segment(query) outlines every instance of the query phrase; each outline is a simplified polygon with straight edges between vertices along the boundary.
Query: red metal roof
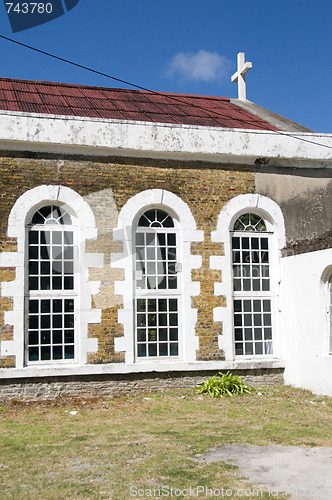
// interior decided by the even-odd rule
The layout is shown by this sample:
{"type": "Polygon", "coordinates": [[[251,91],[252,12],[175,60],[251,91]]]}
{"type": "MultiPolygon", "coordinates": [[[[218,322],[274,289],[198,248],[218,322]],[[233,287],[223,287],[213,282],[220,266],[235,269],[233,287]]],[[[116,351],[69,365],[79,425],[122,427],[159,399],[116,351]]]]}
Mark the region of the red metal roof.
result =
{"type": "Polygon", "coordinates": [[[117,89],[47,82],[42,82],[0,78],[0,110],[59,115],[113,119],[206,126],[232,128],[267,130],[277,130],[271,124],[230,102],[230,98],[154,92],[137,90],[117,89]]]}

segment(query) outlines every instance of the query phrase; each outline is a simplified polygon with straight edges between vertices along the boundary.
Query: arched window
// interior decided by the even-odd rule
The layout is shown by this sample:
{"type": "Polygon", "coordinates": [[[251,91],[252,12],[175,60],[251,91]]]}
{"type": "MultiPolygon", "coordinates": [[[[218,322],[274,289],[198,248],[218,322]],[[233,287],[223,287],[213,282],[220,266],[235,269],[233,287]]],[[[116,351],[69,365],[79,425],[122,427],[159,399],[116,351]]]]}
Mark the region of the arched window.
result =
{"type": "Polygon", "coordinates": [[[26,360],[28,364],[39,362],[49,362],[75,359],[75,308],[77,284],[75,278],[76,248],[76,234],[72,218],[64,208],[54,205],[48,205],[42,207],[35,212],[27,225],[27,236],[28,246],[27,250],[28,270],[26,300],[27,333],[26,338],[26,360]]]}
{"type": "Polygon", "coordinates": [[[174,357],[179,355],[179,302],[180,298],[177,260],[178,256],[177,233],[173,218],[166,212],[158,208],[153,208],[146,211],[140,216],[135,233],[135,257],[136,271],[135,279],[136,285],[135,289],[136,309],[135,315],[136,319],[136,358],[174,357]]]}
{"type": "Polygon", "coordinates": [[[231,235],[232,247],[233,281],[234,340],[235,344],[235,355],[241,356],[268,355],[273,354],[272,343],[272,314],[270,272],[270,235],[265,221],[257,214],[249,212],[238,217],[233,226],[231,235]]]}

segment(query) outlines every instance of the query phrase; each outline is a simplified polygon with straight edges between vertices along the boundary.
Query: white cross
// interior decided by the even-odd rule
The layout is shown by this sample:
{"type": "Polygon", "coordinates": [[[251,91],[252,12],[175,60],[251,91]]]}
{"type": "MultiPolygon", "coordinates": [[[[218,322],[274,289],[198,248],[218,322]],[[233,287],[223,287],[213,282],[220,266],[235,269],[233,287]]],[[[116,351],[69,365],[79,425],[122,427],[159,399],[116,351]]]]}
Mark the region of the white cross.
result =
{"type": "Polygon", "coordinates": [[[252,68],[252,63],[250,62],[246,62],[245,64],[245,53],[241,52],[237,54],[237,64],[238,68],[237,72],[232,75],[231,80],[233,82],[238,82],[238,98],[241,100],[246,100],[246,94],[245,73],[248,71],[252,68]]]}

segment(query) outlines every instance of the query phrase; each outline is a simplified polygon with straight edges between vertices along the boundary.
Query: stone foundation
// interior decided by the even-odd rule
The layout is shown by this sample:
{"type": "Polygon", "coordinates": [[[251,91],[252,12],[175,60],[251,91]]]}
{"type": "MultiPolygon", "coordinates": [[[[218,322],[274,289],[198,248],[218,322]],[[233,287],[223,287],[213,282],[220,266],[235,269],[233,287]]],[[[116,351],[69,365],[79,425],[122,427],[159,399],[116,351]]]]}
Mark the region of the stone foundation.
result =
{"type": "MultiPolygon", "coordinates": [[[[19,400],[25,401],[44,400],[50,400],[60,397],[80,397],[84,398],[117,396],[129,393],[133,394],[142,392],[159,391],[174,389],[194,388],[196,384],[215,374],[215,370],[211,371],[176,372],[158,373],[154,372],[146,373],[99,375],[34,378],[0,380],[0,401],[19,400]]],[[[240,375],[247,384],[256,387],[264,385],[280,385],[284,384],[283,373],[283,368],[273,368],[269,369],[241,370],[233,370],[232,375],[240,375]]]]}

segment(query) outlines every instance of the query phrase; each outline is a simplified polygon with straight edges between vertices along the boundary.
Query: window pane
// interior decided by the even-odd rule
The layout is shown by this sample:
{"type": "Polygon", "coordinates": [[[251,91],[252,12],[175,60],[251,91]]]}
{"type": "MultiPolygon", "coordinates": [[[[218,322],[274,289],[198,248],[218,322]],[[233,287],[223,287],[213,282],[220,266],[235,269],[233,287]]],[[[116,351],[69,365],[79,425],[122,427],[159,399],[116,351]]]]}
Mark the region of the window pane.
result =
{"type": "Polygon", "coordinates": [[[146,300],[144,299],[138,299],[137,302],[137,311],[146,311],[146,300]]]}
{"type": "Polygon", "coordinates": [[[40,280],[40,289],[43,290],[50,290],[51,284],[50,277],[44,277],[42,276],[40,280]]]}
{"type": "Polygon", "coordinates": [[[248,342],[246,343],[245,344],[245,354],[248,355],[253,355],[254,351],[253,350],[253,344],[252,342],[248,342]]]}
{"type": "Polygon", "coordinates": [[[235,341],[242,341],[243,339],[243,333],[242,329],[235,328],[235,341]]]}
{"type": "Polygon", "coordinates": [[[252,329],[248,328],[245,328],[244,330],[245,338],[244,336],[245,341],[252,340],[253,338],[253,334],[252,329]]]}
{"type": "Polygon", "coordinates": [[[55,290],[62,290],[62,286],[63,280],[62,282],[62,277],[52,277],[52,289],[55,290]]]}
{"type": "Polygon", "coordinates": [[[155,288],[156,290],[157,280],[156,282],[156,277],[154,276],[149,276],[147,279],[148,289],[154,290],[155,288]]]}
{"type": "Polygon", "coordinates": [[[65,327],[68,328],[74,328],[74,315],[72,314],[65,314],[65,327]]]}
{"type": "Polygon", "coordinates": [[[74,359],[74,346],[72,345],[68,346],[66,346],[64,347],[65,353],[65,359],[74,359]]]}
{"type": "Polygon", "coordinates": [[[177,299],[169,299],[169,310],[172,311],[177,311],[178,306],[177,305],[177,299]]]}
{"type": "Polygon", "coordinates": [[[234,318],[234,322],[235,326],[242,326],[242,315],[236,314],[235,314],[234,318]]]}
{"type": "Polygon", "coordinates": [[[153,357],[157,356],[157,344],[148,344],[148,350],[149,356],[153,356],[153,357]]]}
{"type": "Polygon", "coordinates": [[[53,328],[62,328],[62,315],[56,315],[56,314],[52,316],[52,324],[53,328]]]}
{"type": "Polygon", "coordinates": [[[65,309],[64,307],[65,312],[74,312],[74,300],[72,299],[66,299],[65,302],[65,309]]]}
{"type": "Polygon", "coordinates": [[[38,329],[39,323],[39,317],[37,316],[30,316],[29,319],[29,329],[38,329]]]}
{"type": "Polygon", "coordinates": [[[38,262],[32,261],[30,261],[29,264],[29,275],[37,275],[39,273],[39,269],[38,262]]]}
{"type": "Polygon", "coordinates": [[[64,343],[67,344],[73,344],[74,342],[74,330],[65,330],[64,335],[64,343]]]}
{"type": "Polygon", "coordinates": [[[159,331],[159,339],[157,340],[161,341],[165,341],[169,340],[167,338],[167,328],[160,328],[159,331]]]}
{"type": "Polygon", "coordinates": [[[146,331],[147,330],[138,328],[137,333],[137,341],[140,342],[146,342],[146,331]]]}
{"type": "Polygon", "coordinates": [[[238,355],[242,355],[244,354],[243,350],[243,346],[242,342],[240,345],[240,343],[236,343],[235,346],[235,354],[238,355]]]}
{"type": "Polygon", "coordinates": [[[38,239],[39,241],[38,235],[39,237],[39,233],[38,231],[34,231],[30,230],[29,232],[29,236],[28,241],[29,241],[29,245],[36,244],[38,244],[38,239]]]}
{"type": "Polygon", "coordinates": [[[73,251],[73,247],[66,247],[63,253],[63,258],[65,259],[72,260],[74,256],[73,251]]]}
{"type": "Polygon", "coordinates": [[[168,278],[168,288],[172,290],[178,289],[177,288],[177,278],[176,276],[172,276],[168,278]]]}
{"type": "Polygon", "coordinates": [[[32,313],[38,313],[39,309],[39,304],[38,300],[29,300],[29,312],[32,313]]]}
{"type": "Polygon", "coordinates": [[[63,358],[63,350],[62,346],[54,346],[53,349],[53,359],[55,360],[59,360],[63,358]]]}
{"type": "Polygon", "coordinates": [[[52,234],[52,241],[53,245],[60,244],[62,244],[62,231],[53,231],[52,234]]]}
{"type": "Polygon", "coordinates": [[[41,259],[45,260],[49,260],[50,258],[50,247],[46,246],[42,246],[41,245],[40,250],[41,259]]]}
{"type": "Polygon", "coordinates": [[[51,358],[51,348],[48,346],[43,346],[45,347],[41,347],[41,360],[43,361],[52,359],[51,358]]]}
{"type": "Polygon", "coordinates": [[[48,261],[42,261],[40,264],[40,274],[43,275],[50,275],[51,269],[50,262],[48,261]]]}
{"type": "Polygon", "coordinates": [[[38,347],[29,347],[28,352],[28,357],[29,361],[38,361],[39,359],[39,352],[38,347]]]}
{"type": "Polygon", "coordinates": [[[233,237],[232,240],[232,245],[233,249],[239,249],[240,247],[240,238],[238,237],[233,237]]]}
{"type": "Polygon", "coordinates": [[[177,341],[178,339],[178,329],[176,328],[170,328],[170,340],[173,341],[177,341]]]}
{"type": "Polygon", "coordinates": [[[178,343],[170,343],[170,355],[173,356],[178,356],[178,343]]]}
{"type": "Polygon", "coordinates": [[[137,349],[137,353],[138,357],[145,357],[146,355],[146,344],[138,344],[137,349]]]}
{"type": "Polygon", "coordinates": [[[30,246],[29,249],[29,259],[38,259],[39,255],[39,251],[37,246],[30,246]]]}
{"type": "Polygon", "coordinates": [[[173,313],[170,313],[169,316],[169,324],[172,326],[174,326],[178,325],[178,315],[173,313]]]}
{"type": "Polygon", "coordinates": [[[49,315],[43,316],[45,315],[41,316],[41,328],[44,329],[49,329],[51,325],[50,317],[49,315]]]}
{"type": "Polygon", "coordinates": [[[258,355],[262,355],[263,353],[263,343],[261,342],[256,342],[255,345],[255,354],[258,355]]]}
{"type": "Polygon", "coordinates": [[[29,345],[35,345],[39,343],[38,340],[38,332],[36,331],[30,331],[29,334],[29,345]]]}
{"type": "Polygon", "coordinates": [[[51,342],[51,334],[50,330],[42,330],[41,335],[41,344],[50,344],[51,342]]]}
{"type": "Polygon", "coordinates": [[[159,346],[159,356],[167,356],[168,354],[168,344],[166,343],[160,343],[159,346]]]}
{"type": "Polygon", "coordinates": [[[74,288],[74,279],[73,277],[65,276],[64,279],[64,289],[67,290],[73,290],[74,288]]]}
{"type": "Polygon", "coordinates": [[[63,342],[62,330],[53,330],[53,344],[62,344],[63,342]]]}
{"type": "Polygon", "coordinates": [[[158,233],[157,235],[158,245],[161,246],[165,246],[166,244],[166,235],[163,233],[158,233]]]}

